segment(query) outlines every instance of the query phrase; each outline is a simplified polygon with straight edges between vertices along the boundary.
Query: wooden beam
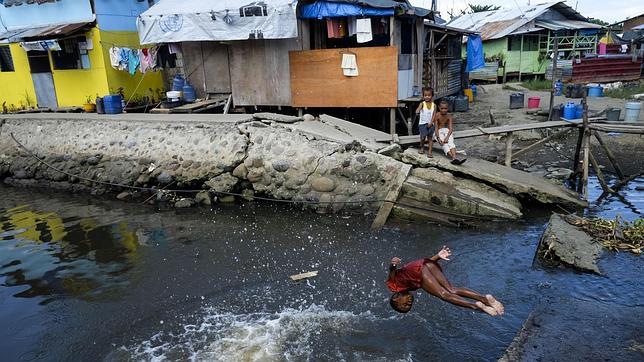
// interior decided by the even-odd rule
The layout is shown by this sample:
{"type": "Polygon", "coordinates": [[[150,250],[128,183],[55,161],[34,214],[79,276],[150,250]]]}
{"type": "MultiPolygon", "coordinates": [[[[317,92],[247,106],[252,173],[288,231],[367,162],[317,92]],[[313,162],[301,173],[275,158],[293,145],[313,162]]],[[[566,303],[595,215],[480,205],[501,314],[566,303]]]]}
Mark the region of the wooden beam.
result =
{"type": "Polygon", "coordinates": [[[592,151],[589,151],[589,157],[590,161],[599,181],[600,185],[605,193],[614,193],[615,191],[610,188],[607,184],[598,163],[592,153],[592,151]]]}
{"type": "Polygon", "coordinates": [[[567,128],[563,130],[555,133],[538,141],[531,144],[516,152],[512,155],[512,159],[515,159],[522,154],[523,154],[532,150],[538,146],[555,138],[567,133],[571,131],[571,128],[567,128]]]}
{"type": "Polygon", "coordinates": [[[583,142],[584,156],[582,182],[583,192],[583,196],[584,200],[588,201],[588,183],[589,167],[589,163],[590,141],[591,131],[588,126],[588,110],[586,94],[585,92],[582,92],[583,98],[582,97],[584,110],[583,111],[583,142]]]}
{"type": "Polygon", "coordinates": [[[604,142],[603,138],[599,135],[599,132],[594,132],[593,134],[606,154],[614,169],[620,179],[620,180],[624,180],[626,178],[618,162],[613,153],[607,146],[604,142]]]}
{"type": "Polygon", "coordinates": [[[550,96],[549,112],[547,121],[551,121],[552,119],[554,104],[554,99],[555,85],[557,80],[556,73],[557,66],[558,50],[558,44],[556,40],[557,35],[556,31],[554,35],[555,39],[555,43],[553,53],[552,79],[552,86],[550,96]]]}
{"type": "Polygon", "coordinates": [[[390,115],[389,124],[390,134],[393,138],[396,134],[396,109],[398,108],[390,108],[390,115]]]}
{"type": "Polygon", "coordinates": [[[513,132],[508,132],[506,136],[506,145],[505,162],[505,166],[509,167],[511,166],[512,154],[512,145],[514,137],[513,132]]]}
{"type": "Polygon", "coordinates": [[[374,230],[378,230],[383,227],[387,220],[398,198],[403,185],[407,178],[411,170],[411,165],[407,164],[403,164],[401,169],[398,173],[398,177],[394,181],[394,183],[391,187],[372,224],[371,228],[374,230]]]}

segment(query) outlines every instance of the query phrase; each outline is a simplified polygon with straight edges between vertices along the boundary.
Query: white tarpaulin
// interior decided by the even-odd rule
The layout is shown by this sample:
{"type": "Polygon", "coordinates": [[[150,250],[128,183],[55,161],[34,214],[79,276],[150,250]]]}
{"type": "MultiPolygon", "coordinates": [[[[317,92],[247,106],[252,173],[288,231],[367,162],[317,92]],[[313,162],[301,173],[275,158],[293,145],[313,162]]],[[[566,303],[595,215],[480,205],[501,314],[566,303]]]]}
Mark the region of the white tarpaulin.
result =
{"type": "Polygon", "coordinates": [[[269,0],[263,1],[241,0],[162,0],[140,15],[137,20],[137,26],[141,44],[182,42],[187,41],[220,41],[258,39],[280,39],[297,37],[296,0],[269,0]]]}

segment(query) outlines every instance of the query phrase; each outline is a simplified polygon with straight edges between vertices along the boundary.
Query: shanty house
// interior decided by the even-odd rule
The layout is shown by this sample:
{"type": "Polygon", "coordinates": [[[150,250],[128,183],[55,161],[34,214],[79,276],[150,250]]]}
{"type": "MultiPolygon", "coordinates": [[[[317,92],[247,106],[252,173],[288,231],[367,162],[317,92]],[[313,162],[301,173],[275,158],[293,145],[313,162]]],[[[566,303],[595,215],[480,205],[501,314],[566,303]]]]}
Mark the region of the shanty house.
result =
{"type": "MultiPolygon", "coordinates": [[[[231,93],[235,106],[271,106],[303,108],[375,108],[390,109],[393,115],[401,100],[420,95],[421,86],[432,84],[425,69],[426,21],[433,20],[430,10],[413,7],[406,1],[382,0],[345,0],[311,1],[277,0],[267,1],[230,0],[226,2],[169,0],[163,0],[139,16],[138,25],[141,44],[181,43],[184,71],[187,79],[196,89],[199,97],[215,93],[231,93]]],[[[460,44],[461,38],[456,29],[436,28],[437,43],[441,39],[446,58],[448,45],[460,44]]],[[[460,60],[460,55],[450,50],[449,55],[460,60]]]]}
{"type": "Polygon", "coordinates": [[[0,0],[0,7],[0,96],[0,102],[8,111],[20,108],[42,107],[55,108],[82,105],[97,95],[102,96],[120,90],[128,98],[137,93],[140,97],[149,95],[150,89],[161,90],[163,86],[160,72],[152,72],[144,75],[137,71],[134,75],[111,68],[109,49],[116,44],[136,48],[140,48],[136,28],[136,16],[148,8],[154,1],[124,0],[0,0]]]}
{"type": "MultiPolygon", "coordinates": [[[[450,21],[447,25],[480,32],[482,40],[487,63],[497,67],[497,77],[516,76],[520,78],[526,75],[544,75],[553,51],[556,31],[557,37],[559,59],[569,59],[589,53],[595,53],[602,26],[593,23],[562,1],[556,1],[475,13],[462,15],[450,21]]],[[[470,78],[477,79],[476,73],[471,73],[470,78]]]]}

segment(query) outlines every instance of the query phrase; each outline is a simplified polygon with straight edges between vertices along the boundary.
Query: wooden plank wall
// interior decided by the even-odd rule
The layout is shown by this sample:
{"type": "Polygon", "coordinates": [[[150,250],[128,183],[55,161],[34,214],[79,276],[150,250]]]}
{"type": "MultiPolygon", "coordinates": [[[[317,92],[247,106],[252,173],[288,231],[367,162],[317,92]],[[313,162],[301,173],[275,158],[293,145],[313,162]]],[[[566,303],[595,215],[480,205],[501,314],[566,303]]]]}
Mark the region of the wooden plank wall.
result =
{"type": "Polygon", "coordinates": [[[230,73],[234,104],[238,106],[252,106],[256,105],[291,106],[291,85],[289,73],[289,50],[302,50],[302,43],[298,38],[292,39],[262,40],[234,41],[229,46],[230,73]]]}
{"type": "Polygon", "coordinates": [[[397,107],[397,101],[398,51],[396,47],[367,47],[363,48],[337,49],[325,49],[290,52],[291,87],[293,99],[292,103],[294,107],[397,107]],[[359,76],[355,77],[345,77],[341,67],[342,53],[351,52],[356,54],[359,76]]]}
{"type": "Polygon", "coordinates": [[[216,42],[183,42],[182,47],[185,76],[193,87],[194,87],[199,98],[204,98],[207,93],[231,93],[231,88],[227,45],[216,42]]]}

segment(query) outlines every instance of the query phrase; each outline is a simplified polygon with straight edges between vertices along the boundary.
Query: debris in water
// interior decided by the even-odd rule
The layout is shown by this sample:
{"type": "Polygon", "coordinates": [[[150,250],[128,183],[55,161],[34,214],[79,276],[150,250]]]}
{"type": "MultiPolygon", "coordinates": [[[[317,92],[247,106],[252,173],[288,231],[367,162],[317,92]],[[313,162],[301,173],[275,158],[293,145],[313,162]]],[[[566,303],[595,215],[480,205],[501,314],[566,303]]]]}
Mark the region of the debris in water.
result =
{"type": "Polygon", "coordinates": [[[644,247],[644,219],[637,219],[633,222],[621,221],[618,217],[614,220],[609,220],[598,218],[584,218],[571,216],[567,216],[566,221],[581,228],[594,238],[600,241],[605,248],[612,251],[621,250],[627,250],[635,254],[641,254],[644,247]]]}
{"type": "Polygon", "coordinates": [[[294,275],[291,275],[290,278],[294,281],[298,281],[304,279],[306,279],[317,276],[318,275],[318,271],[310,271],[312,272],[307,272],[294,275]]]}

